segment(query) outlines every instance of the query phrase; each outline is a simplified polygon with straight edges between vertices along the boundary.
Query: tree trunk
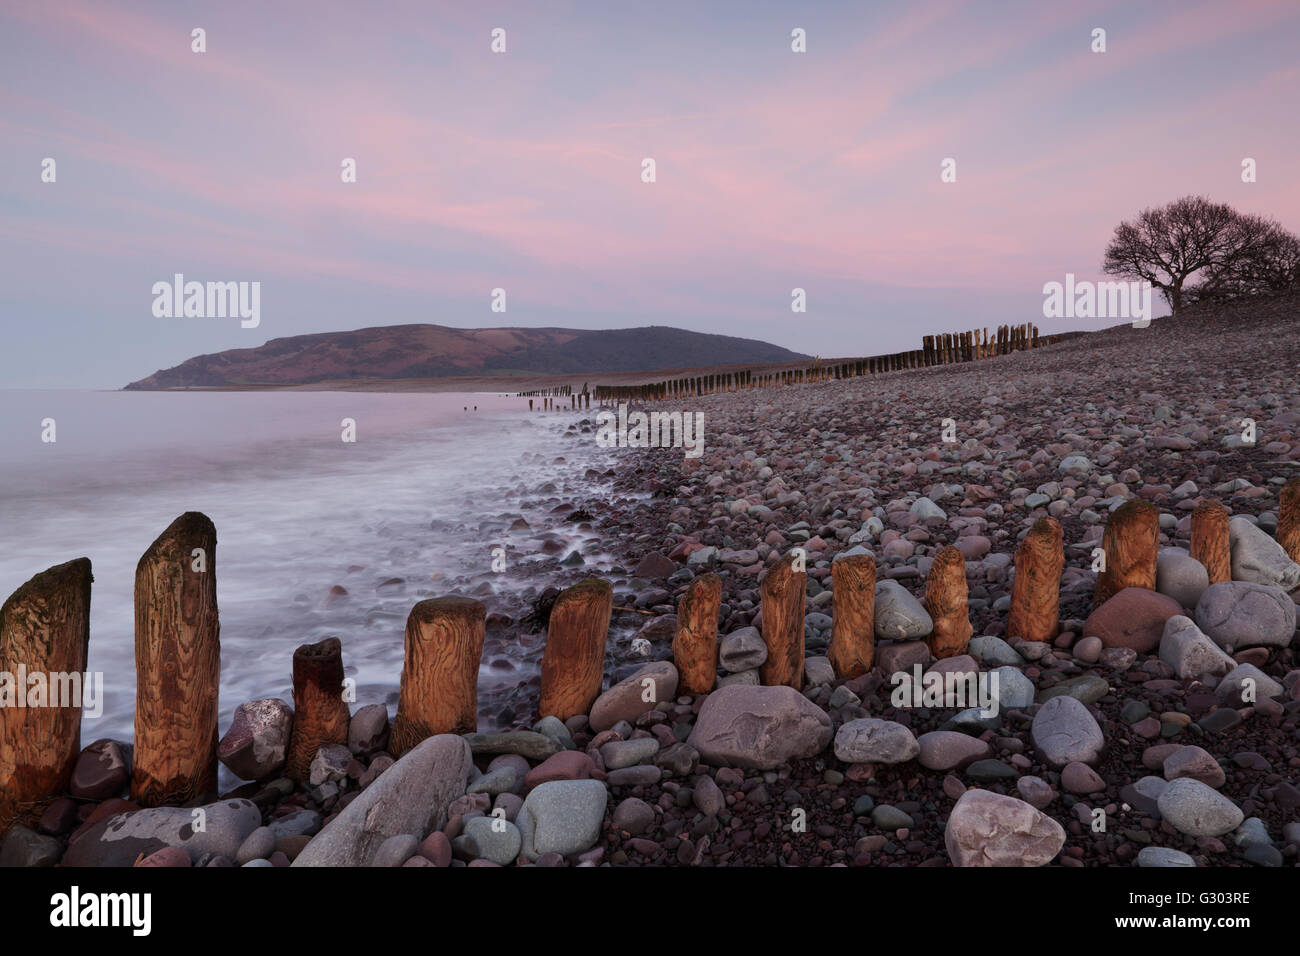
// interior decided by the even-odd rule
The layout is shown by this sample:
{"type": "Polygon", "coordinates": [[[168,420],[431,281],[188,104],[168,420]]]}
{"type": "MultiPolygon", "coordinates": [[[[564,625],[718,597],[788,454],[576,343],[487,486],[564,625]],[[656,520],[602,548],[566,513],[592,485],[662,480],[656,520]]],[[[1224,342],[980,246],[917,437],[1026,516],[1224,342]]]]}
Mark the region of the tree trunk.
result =
{"type": "Polygon", "coordinates": [[[465,734],[477,731],[477,683],[485,634],[486,609],[483,603],[465,597],[450,596],[418,602],[412,609],[406,625],[404,662],[401,679],[399,705],[390,736],[390,752],[398,757],[428,737],[440,734],[465,734]]]}
{"type": "Polygon", "coordinates": [[[65,792],[80,749],[82,697],[72,700],[86,675],[92,574],[90,560],[83,557],[45,570],[18,588],[0,609],[0,731],[0,837],[14,824],[34,822],[51,799],[65,792]],[[50,689],[67,688],[67,697],[59,701],[70,706],[51,706],[50,689]],[[48,692],[36,698],[32,676],[40,676],[48,692]]]}
{"type": "Polygon", "coordinates": [[[202,513],[188,512],[177,518],[150,546],[138,563],[135,578],[135,648],[137,683],[131,798],[143,806],[178,805],[217,794],[218,699],[220,676],[220,652],[215,559],[216,533],[212,521],[202,513]]]}

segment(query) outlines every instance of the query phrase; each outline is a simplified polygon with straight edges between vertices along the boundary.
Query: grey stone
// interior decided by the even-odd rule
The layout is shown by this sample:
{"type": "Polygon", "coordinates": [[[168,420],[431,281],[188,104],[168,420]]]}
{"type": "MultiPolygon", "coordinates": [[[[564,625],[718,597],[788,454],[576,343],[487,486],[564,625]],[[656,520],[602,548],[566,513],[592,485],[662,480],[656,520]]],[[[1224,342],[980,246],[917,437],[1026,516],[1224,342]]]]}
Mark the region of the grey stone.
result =
{"type": "Polygon", "coordinates": [[[731,685],[709,694],[700,710],[688,741],[710,765],[774,769],[793,759],[811,756],[825,748],[832,735],[831,720],[827,714],[797,691],[787,686],[753,686],[731,685]]]}
{"type": "Polygon", "coordinates": [[[375,867],[400,867],[415,854],[420,844],[420,839],[413,835],[404,833],[394,835],[386,839],[379,847],[369,865],[375,867]]]}
{"type": "Polygon", "coordinates": [[[518,827],[513,823],[490,816],[471,818],[465,823],[464,834],[472,840],[477,849],[479,858],[486,859],[503,866],[510,865],[519,857],[522,845],[522,836],[518,827]]]}
{"type": "Polygon", "coordinates": [[[1194,621],[1184,615],[1176,615],[1166,621],[1158,652],[1160,660],[1169,665],[1180,679],[1187,680],[1200,679],[1206,676],[1222,676],[1235,666],[1235,661],[1197,627],[1194,621]]]}
{"type": "Polygon", "coordinates": [[[218,760],[239,778],[252,781],[264,780],[280,772],[284,765],[292,728],[293,712],[289,705],[277,698],[265,698],[242,703],[237,707],[230,728],[218,745],[218,760]]]}
{"type": "Polygon", "coordinates": [[[997,695],[1000,709],[1024,709],[1035,702],[1035,689],[1032,681],[1017,668],[1010,666],[1001,666],[990,672],[990,683],[993,675],[997,676],[997,695]]]}
{"type": "Polygon", "coordinates": [[[658,741],[652,737],[609,742],[600,747],[600,754],[607,770],[615,770],[651,762],[660,749],[658,741]]]}
{"type": "Polygon", "coordinates": [[[1225,701],[1238,702],[1242,700],[1242,693],[1253,681],[1253,692],[1248,704],[1267,698],[1282,696],[1284,692],[1283,686],[1252,664],[1240,664],[1224,676],[1215,689],[1216,696],[1225,701]]]}
{"type": "Polygon", "coordinates": [[[517,817],[523,855],[534,861],[544,853],[572,854],[588,850],[598,840],[604,816],[608,794],[604,784],[596,779],[544,782],[529,793],[517,817]]]}
{"type": "Polygon", "coordinates": [[[1195,863],[1192,857],[1181,851],[1170,848],[1148,846],[1139,851],[1136,860],[1137,866],[1147,868],[1182,868],[1195,867],[1195,863]]]}
{"type": "Polygon", "coordinates": [[[719,663],[724,669],[733,674],[755,669],[761,666],[767,660],[767,647],[758,629],[752,626],[738,629],[723,637],[719,646],[719,663]]]}
{"type": "Polygon", "coordinates": [[[70,843],[62,861],[64,866],[109,867],[130,867],[141,852],[147,856],[167,846],[183,848],[194,862],[204,854],[223,855],[234,859],[245,839],[261,825],[261,812],[252,801],[244,799],[228,799],[196,808],[158,807],[115,814],[96,823],[70,843]],[[202,830],[196,825],[201,820],[202,830]]]}
{"type": "Polygon", "coordinates": [[[920,754],[920,746],[911,731],[900,724],[875,718],[863,718],[844,723],[836,733],[834,740],[834,751],[837,758],[847,763],[882,763],[889,764],[902,763],[913,759],[920,754]]]}
{"type": "Polygon", "coordinates": [[[1156,590],[1174,599],[1184,608],[1190,609],[1195,607],[1205,589],[1209,586],[1209,575],[1203,564],[1189,555],[1168,549],[1161,549],[1158,556],[1156,590]]]}
{"type": "Polygon", "coordinates": [[[234,862],[240,866],[254,859],[269,858],[275,850],[277,836],[275,832],[268,827],[262,826],[253,831],[241,844],[234,858],[234,862]]]}
{"type": "Polygon", "coordinates": [[[931,633],[933,626],[932,619],[918,600],[897,581],[886,579],[877,584],[875,598],[875,616],[874,625],[876,638],[883,639],[903,640],[924,637],[931,633]]]}
{"type": "Polygon", "coordinates": [[[1024,658],[1011,647],[1007,642],[996,636],[980,636],[971,639],[968,645],[968,653],[986,666],[1021,666],[1026,663],[1024,658]]]}
{"type": "Polygon", "coordinates": [[[1244,647],[1263,646],[1289,646],[1296,628],[1296,606],[1285,591],[1278,588],[1244,581],[1219,582],[1206,589],[1196,607],[1195,618],[1200,629],[1218,645],[1231,652],[1244,647]]]}
{"type": "Polygon", "coordinates": [[[1096,721],[1081,702],[1070,696],[1059,696],[1044,703],[1034,717],[1031,726],[1031,736],[1035,746],[1049,763],[1058,768],[1077,761],[1091,765],[1097,761],[1104,747],[1104,736],[1096,721]]]}
{"type": "Polygon", "coordinates": [[[420,839],[445,824],[447,806],[465,793],[473,764],[470,746],[463,737],[445,734],[427,738],[409,751],[362,792],[310,842],[293,862],[292,866],[365,866],[370,864],[382,843],[390,836],[407,833],[420,839]]]}
{"type": "Polygon", "coordinates": [[[386,748],[389,736],[390,726],[387,708],[381,704],[371,704],[359,708],[351,717],[348,729],[348,749],[355,755],[367,758],[386,748]]]}
{"type": "Polygon", "coordinates": [[[1243,813],[1231,800],[1207,785],[1189,777],[1183,777],[1171,781],[1157,800],[1160,815],[1180,832],[1193,836],[1222,836],[1239,826],[1243,818],[1243,813]]]}
{"type": "Polygon", "coordinates": [[[1230,519],[1229,526],[1232,577],[1234,581],[1278,587],[1288,592],[1300,587],[1300,565],[1290,559],[1283,548],[1270,536],[1245,517],[1237,516],[1230,519]]]}

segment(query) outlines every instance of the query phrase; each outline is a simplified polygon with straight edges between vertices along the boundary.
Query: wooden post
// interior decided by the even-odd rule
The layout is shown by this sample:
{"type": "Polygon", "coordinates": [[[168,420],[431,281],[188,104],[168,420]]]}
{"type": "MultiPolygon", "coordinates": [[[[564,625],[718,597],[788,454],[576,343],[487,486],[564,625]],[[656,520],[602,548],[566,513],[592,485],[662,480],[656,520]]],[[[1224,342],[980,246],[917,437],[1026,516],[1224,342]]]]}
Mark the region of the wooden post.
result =
{"type": "Polygon", "coordinates": [[[38,818],[49,800],[65,792],[80,750],[82,682],[86,677],[92,573],[90,560],[83,557],[42,571],[17,589],[0,608],[0,672],[9,686],[0,685],[0,837],[16,823],[32,823],[38,818]],[[32,677],[39,677],[46,690],[38,699],[32,677]]]}
{"type": "Polygon", "coordinates": [[[1156,566],[1159,536],[1158,511],[1151,503],[1140,499],[1131,499],[1123,504],[1110,515],[1105,528],[1102,545],[1105,558],[1105,569],[1099,574],[1094,595],[1094,604],[1099,605],[1124,588],[1131,587],[1154,589],[1156,581],[1156,566]]]}
{"type": "Polygon", "coordinates": [[[143,806],[179,805],[217,793],[218,700],[220,677],[220,651],[215,559],[216,533],[212,521],[204,514],[189,511],[174,520],[141,557],[135,574],[135,654],[137,685],[131,797],[143,806]]]}
{"type": "Polygon", "coordinates": [[[927,577],[924,605],[933,622],[933,629],[928,641],[932,655],[939,659],[964,654],[973,631],[969,618],[967,581],[964,555],[955,547],[950,545],[941,549],[935,558],[927,577]]]}
{"type": "Polygon", "coordinates": [[[1279,516],[1276,534],[1276,539],[1293,561],[1300,561],[1300,478],[1291,478],[1284,486],[1279,496],[1279,516]]]}
{"type": "Polygon", "coordinates": [[[832,561],[833,626],[828,656],[837,677],[843,679],[857,677],[869,671],[874,663],[874,602],[876,583],[876,566],[872,554],[843,555],[832,561]]]}
{"type": "Polygon", "coordinates": [[[1064,566],[1063,535],[1061,525],[1054,517],[1046,516],[1038,518],[1017,549],[1010,610],[1005,633],[1029,641],[1052,641],[1059,631],[1059,604],[1061,577],[1064,566]]]}
{"type": "Polygon", "coordinates": [[[721,602],[722,582],[718,574],[706,573],[693,580],[679,602],[677,618],[678,624],[672,647],[674,662],[679,672],[679,692],[684,695],[695,696],[712,692],[716,679],[718,652],[718,620],[721,602]]]}
{"type": "Polygon", "coordinates": [[[1199,561],[1208,571],[1210,585],[1231,580],[1231,563],[1228,514],[1222,504],[1216,499],[1208,499],[1197,506],[1193,511],[1189,552],[1191,557],[1199,561]]]}
{"type": "Polygon", "coordinates": [[[428,737],[440,734],[461,734],[477,732],[477,684],[485,632],[486,605],[476,600],[455,596],[420,601],[411,609],[405,629],[405,648],[398,709],[390,736],[390,752],[398,757],[428,737]]]}
{"type": "Polygon", "coordinates": [[[768,650],[767,659],[760,668],[760,680],[763,685],[787,685],[802,691],[804,672],[804,627],[806,592],[806,570],[794,571],[795,557],[786,555],[766,572],[760,584],[762,620],[762,634],[768,650]]]}
{"type": "Polygon", "coordinates": [[[606,641],[613,604],[612,587],[607,581],[591,578],[568,588],[557,597],[550,614],[546,644],[542,659],[539,716],[555,716],[563,720],[579,714],[587,714],[601,690],[606,641]]]}
{"type": "Polygon", "coordinates": [[[343,699],[344,672],[340,639],[328,638],[320,642],[298,646],[293,655],[294,718],[285,775],[298,783],[309,779],[310,766],[318,749],[324,744],[346,744],[350,717],[348,705],[343,699]]]}

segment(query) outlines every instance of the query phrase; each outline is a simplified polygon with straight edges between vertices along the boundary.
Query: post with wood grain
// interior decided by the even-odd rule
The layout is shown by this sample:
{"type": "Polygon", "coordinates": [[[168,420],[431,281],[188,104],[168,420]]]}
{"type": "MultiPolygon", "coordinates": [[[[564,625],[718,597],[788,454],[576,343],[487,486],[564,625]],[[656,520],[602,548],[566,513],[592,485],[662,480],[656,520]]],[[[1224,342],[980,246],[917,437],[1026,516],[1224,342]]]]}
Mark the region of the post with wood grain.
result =
{"type": "Polygon", "coordinates": [[[722,582],[717,574],[706,572],[693,580],[679,602],[676,631],[672,646],[674,662],[679,674],[679,692],[685,695],[695,696],[712,692],[716,679],[718,655],[718,620],[721,602],[722,582]]]}
{"type": "Polygon", "coordinates": [[[412,608],[406,623],[404,661],[400,684],[399,706],[390,737],[390,749],[394,756],[400,756],[428,737],[443,734],[463,734],[476,732],[478,711],[477,686],[485,633],[486,608],[482,602],[465,597],[448,596],[420,601],[412,608]]]}
{"type": "Polygon", "coordinates": [[[833,624],[828,656],[837,678],[847,679],[859,676],[869,671],[874,663],[874,603],[876,583],[876,568],[874,556],[869,554],[844,554],[836,557],[832,562],[833,624]]]}
{"type": "Polygon", "coordinates": [[[940,659],[965,654],[973,629],[969,619],[968,592],[964,555],[955,547],[950,545],[941,549],[935,557],[927,577],[924,605],[933,622],[932,631],[927,642],[934,657],[940,659]]]}
{"type": "Polygon", "coordinates": [[[550,613],[546,644],[542,659],[539,716],[554,716],[562,720],[581,714],[587,714],[601,690],[606,641],[613,604],[612,588],[607,581],[591,578],[567,588],[557,598],[550,613]]]}
{"type": "Polygon", "coordinates": [[[300,783],[309,779],[311,764],[319,748],[326,744],[346,744],[351,711],[343,697],[344,670],[340,639],[331,637],[317,643],[300,645],[293,654],[294,719],[284,775],[300,783]]]}
{"type": "Polygon", "coordinates": [[[1059,603],[1061,578],[1064,567],[1063,532],[1058,521],[1049,515],[1038,519],[1017,548],[1014,561],[1015,571],[1012,588],[1011,604],[1006,629],[1006,635],[1029,641],[1045,642],[1055,640],[1059,629],[1059,603]]]}
{"type": "Polygon", "coordinates": [[[1279,516],[1275,539],[1293,561],[1300,561],[1300,478],[1290,478],[1283,487],[1279,496],[1279,516]]]}
{"type": "Polygon", "coordinates": [[[220,676],[220,651],[216,580],[216,532],[212,521],[203,513],[187,512],[176,519],[152,544],[138,562],[135,578],[135,656],[137,684],[131,798],[144,806],[177,805],[216,794],[217,786],[218,699],[220,676]]]}
{"type": "Polygon", "coordinates": [[[787,555],[767,570],[760,584],[762,623],[762,633],[768,652],[766,661],[760,666],[760,680],[763,685],[786,685],[802,691],[804,672],[804,635],[807,572],[802,569],[804,556],[787,555]],[[801,569],[795,571],[796,563],[801,569]]]}
{"type": "Polygon", "coordinates": [[[1207,499],[1195,507],[1192,517],[1189,554],[1207,569],[1210,585],[1231,580],[1231,560],[1229,530],[1229,520],[1225,507],[1216,499],[1207,499]]]}
{"type": "Polygon", "coordinates": [[[45,570],[18,588],[0,608],[0,672],[13,681],[9,689],[13,697],[0,706],[0,837],[16,823],[34,823],[50,800],[66,791],[80,750],[83,682],[86,674],[89,633],[89,614],[92,577],[90,560],[83,557],[45,570]],[[32,676],[42,676],[45,693],[36,700],[32,676]],[[21,707],[15,695],[23,695],[21,707]]]}
{"type": "Polygon", "coordinates": [[[1156,582],[1156,569],[1159,535],[1158,511],[1152,503],[1139,499],[1131,499],[1112,512],[1106,524],[1103,536],[1105,567],[1099,574],[1094,595],[1094,605],[1099,605],[1121,590],[1134,587],[1154,590],[1156,582]]]}

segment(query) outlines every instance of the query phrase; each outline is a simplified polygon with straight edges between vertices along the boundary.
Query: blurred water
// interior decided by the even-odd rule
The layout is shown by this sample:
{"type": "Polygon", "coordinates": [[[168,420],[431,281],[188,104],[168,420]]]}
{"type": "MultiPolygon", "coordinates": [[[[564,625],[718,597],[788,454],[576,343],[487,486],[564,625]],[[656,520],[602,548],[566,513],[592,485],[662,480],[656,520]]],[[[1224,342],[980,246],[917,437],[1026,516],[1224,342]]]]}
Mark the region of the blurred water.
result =
{"type": "MultiPolygon", "coordinates": [[[[132,737],[135,686],[133,620],[134,571],[140,556],[171,521],[186,510],[204,511],[217,527],[216,566],[222,649],[221,727],[224,732],[238,703],[267,695],[292,700],[291,655],[297,645],[337,635],[343,640],[346,672],[357,680],[358,704],[394,700],[400,681],[404,623],[411,606],[421,598],[478,588],[498,594],[529,584],[528,563],[554,560],[538,553],[537,533],[556,523],[556,505],[601,493],[600,485],[583,477],[589,467],[608,468],[612,452],[563,434],[580,413],[529,414],[526,400],[484,394],[44,392],[0,391],[0,600],[41,570],[84,554],[93,564],[89,669],[104,673],[104,713],[83,723],[83,740],[132,737]],[[508,546],[508,572],[491,573],[492,547],[508,546]],[[343,418],[356,420],[357,443],[341,442],[343,418]],[[42,419],[55,419],[56,443],[42,443],[42,419]],[[520,515],[534,530],[504,531],[520,515]],[[348,595],[329,599],[335,584],[348,595]]],[[[558,535],[600,564],[592,537],[565,526],[558,535]]],[[[520,679],[498,659],[495,669],[483,668],[480,685],[520,679]]]]}

